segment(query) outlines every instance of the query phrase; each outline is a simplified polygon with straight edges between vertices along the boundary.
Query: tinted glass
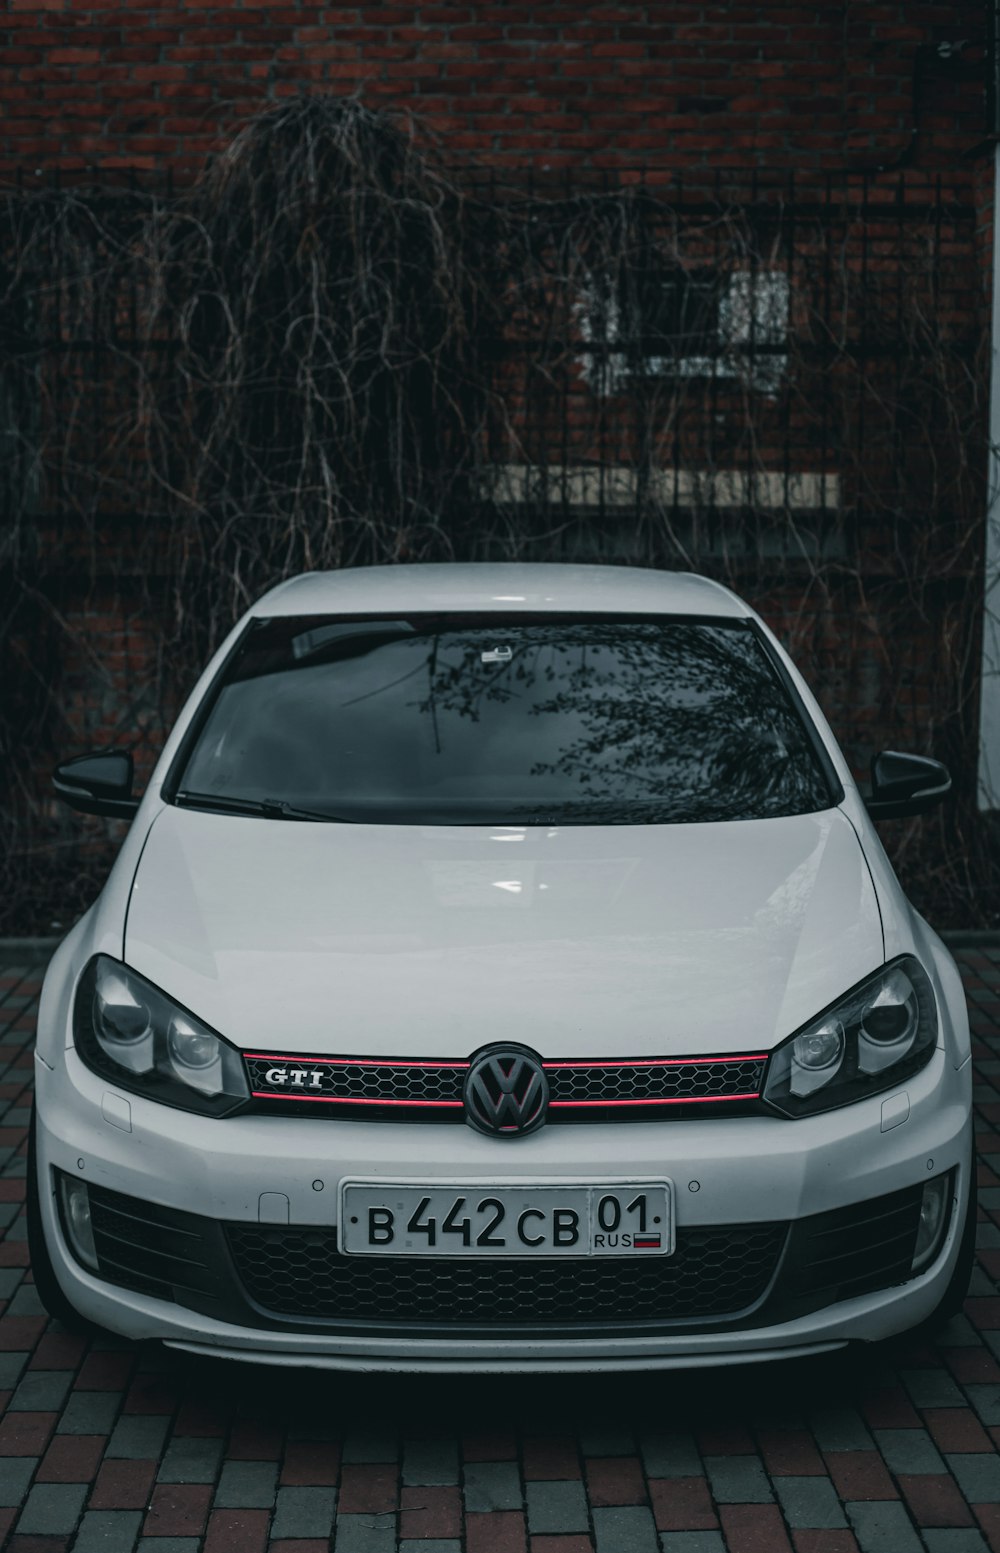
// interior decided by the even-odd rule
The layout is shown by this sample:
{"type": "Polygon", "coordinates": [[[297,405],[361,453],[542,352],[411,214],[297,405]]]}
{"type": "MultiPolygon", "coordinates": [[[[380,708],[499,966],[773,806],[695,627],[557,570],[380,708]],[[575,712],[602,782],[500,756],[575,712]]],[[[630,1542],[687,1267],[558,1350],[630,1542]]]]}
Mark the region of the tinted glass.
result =
{"type": "Polygon", "coordinates": [[[751,819],[827,808],[832,800],[802,722],[757,638],[746,628],[660,620],[459,620],[454,617],[371,621],[282,619],[254,627],[231,665],[179,785],[188,793],[279,801],[344,819],[396,823],[659,823],[751,819]]]}

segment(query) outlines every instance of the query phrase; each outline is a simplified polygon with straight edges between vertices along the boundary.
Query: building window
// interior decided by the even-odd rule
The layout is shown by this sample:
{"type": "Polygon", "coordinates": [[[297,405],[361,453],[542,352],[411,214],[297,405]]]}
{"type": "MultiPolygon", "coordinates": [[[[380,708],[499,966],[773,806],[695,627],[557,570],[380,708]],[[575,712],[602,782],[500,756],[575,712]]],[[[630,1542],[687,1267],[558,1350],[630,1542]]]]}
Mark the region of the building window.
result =
{"type": "Polygon", "coordinates": [[[638,276],[626,273],[617,278],[593,277],[576,309],[583,342],[596,348],[580,356],[584,378],[597,393],[606,396],[622,392],[631,381],[644,377],[736,380],[763,394],[776,395],[786,373],[789,308],[789,276],[780,269],[738,270],[722,275],[707,269],[686,270],[676,265],[638,276]]]}

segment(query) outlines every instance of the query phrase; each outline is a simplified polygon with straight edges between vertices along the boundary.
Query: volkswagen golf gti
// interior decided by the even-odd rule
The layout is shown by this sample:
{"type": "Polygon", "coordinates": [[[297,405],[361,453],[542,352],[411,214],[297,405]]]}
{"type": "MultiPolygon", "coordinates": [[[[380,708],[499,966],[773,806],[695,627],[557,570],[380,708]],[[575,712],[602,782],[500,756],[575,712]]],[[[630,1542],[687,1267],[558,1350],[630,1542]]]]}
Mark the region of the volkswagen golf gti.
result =
{"type": "Polygon", "coordinates": [[[427,1371],[641,1369],[813,1354],[938,1323],[961,1307],[975,1243],[969,1029],[961,982],[947,948],[903,896],[874,828],[876,819],[921,812],[948,793],[948,771],[927,757],[880,752],[863,797],[809,688],[764,622],[729,590],[692,574],[566,565],[387,566],[297,577],[271,590],[231,632],[195,688],[140,799],[133,796],[132,755],[114,749],[66,760],[55,787],[78,809],[133,819],[103,892],[55,952],[41,994],[29,1176],[29,1235],[38,1291],[53,1314],[183,1350],[281,1364],[427,1371]]]}

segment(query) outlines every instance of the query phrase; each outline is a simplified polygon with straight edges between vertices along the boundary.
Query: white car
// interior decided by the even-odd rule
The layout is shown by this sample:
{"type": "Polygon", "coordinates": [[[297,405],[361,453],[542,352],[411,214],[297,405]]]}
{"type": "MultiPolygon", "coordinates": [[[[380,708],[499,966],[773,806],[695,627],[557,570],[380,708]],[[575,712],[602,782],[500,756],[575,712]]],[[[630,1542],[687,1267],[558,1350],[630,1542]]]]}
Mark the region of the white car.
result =
{"type": "Polygon", "coordinates": [[[127,753],[85,755],[58,768],[56,788],[81,810],[135,817],[102,894],[54,954],[41,995],[29,1182],[29,1231],[37,1289],[53,1314],[188,1351],[290,1365],[435,1371],[642,1369],[812,1354],[938,1322],[960,1308],[972,1265],[974,1230],[969,1027],[962,985],[950,953],[904,897],[873,828],[873,817],[919,812],[948,792],[945,767],[917,756],[877,755],[864,800],[810,690],[765,624],[731,591],[695,575],[570,565],[391,566],[300,576],[270,591],[232,631],[194,690],[139,801],[127,753]]]}

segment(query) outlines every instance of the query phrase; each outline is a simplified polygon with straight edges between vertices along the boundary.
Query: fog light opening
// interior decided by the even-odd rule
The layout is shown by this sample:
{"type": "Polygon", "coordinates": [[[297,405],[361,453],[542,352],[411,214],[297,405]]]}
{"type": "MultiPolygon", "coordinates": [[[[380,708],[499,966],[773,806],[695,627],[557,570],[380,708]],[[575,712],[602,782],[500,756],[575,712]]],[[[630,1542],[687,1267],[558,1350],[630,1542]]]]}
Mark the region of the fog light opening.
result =
{"type": "Polygon", "coordinates": [[[917,1274],[929,1266],[939,1253],[949,1225],[953,1186],[953,1171],[927,1181],[923,1190],[917,1236],[911,1266],[912,1273],[917,1274]]]}
{"type": "Polygon", "coordinates": [[[59,1182],[61,1198],[63,1226],[73,1253],[84,1266],[96,1272],[99,1268],[92,1226],[88,1187],[85,1182],[61,1174],[59,1182]]]}

